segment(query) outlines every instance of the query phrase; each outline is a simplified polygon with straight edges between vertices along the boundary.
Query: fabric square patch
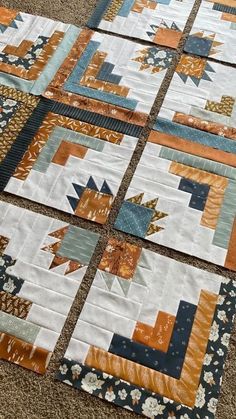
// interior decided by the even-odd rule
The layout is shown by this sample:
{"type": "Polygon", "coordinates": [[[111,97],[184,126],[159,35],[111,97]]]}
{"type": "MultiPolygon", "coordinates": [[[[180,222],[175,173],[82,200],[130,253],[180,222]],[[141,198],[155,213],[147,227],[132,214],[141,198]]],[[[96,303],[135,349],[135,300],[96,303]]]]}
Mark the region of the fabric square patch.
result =
{"type": "Polygon", "coordinates": [[[55,346],[81,282],[85,274],[99,238],[98,234],[65,223],[0,201],[0,343],[0,358],[11,362],[41,374],[45,373],[55,346]]]}
{"type": "Polygon", "coordinates": [[[116,228],[121,230],[143,238],[145,237],[148,231],[153,215],[154,211],[152,209],[142,206],[136,204],[131,202],[125,201],[122,207],[116,221],[116,228]]]}
{"type": "Polygon", "coordinates": [[[100,0],[94,13],[89,20],[87,25],[91,28],[97,28],[123,35],[144,40],[165,46],[177,48],[186,23],[194,4],[194,0],[137,0],[133,1],[127,0],[100,0]]]}
{"type": "Polygon", "coordinates": [[[146,232],[143,237],[153,242],[175,249],[236,271],[236,203],[234,197],[236,193],[236,154],[235,141],[169,121],[159,117],[153,131],[151,133],[120,210],[115,223],[115,228],[134,235],[140,236],[139,232],[135,230],[129,220],[131,216],[127,209],[132,201],[137,207],[141,208],[151,202],[154,213],[147,230],[145,222],[137,210],[135,220],[140,232],[143,227],[146,232]]]}
{"type": "Polygon", "coordinates": [[[157,47],[149,47],[127,40],[113,36],[94,32],[88,29],[82,30],[73,47],[44,94],[45,97],[88,110],[141,126],[145,125],[147,118],[168,68],[171,65],[175,52],[157,47]]]}
{"type": "Polygon", "coordinates": [[[19,154],[24,148],[23,140],[22,142],[16,141],[23,127],[30,117],[37,105],[39,101],[36,97],[16,90],[11,88],[0,85],[0,171],[9,150],[13,147],[16,159],[19,154]]]}
{"type": "Polygon", "coordinates": [[[236,6],[234,1],[223,1],[203,0],[201,4],[189,36],[183,49],[188,53],[193,53],[201,56],[214,58],[215,59],[235,64],[236,62],[236,6]]]}
{"type": "Polygon", "coordinates": [[[112,238],[108,243],[100,265],[75,328],[70,342],[56,377],[61,381],[149,418],[174,418],[212,417],[215,413],[226,354],[235,312],[235,282],[222,277],[173,260],[150,251],[112,238]],[[114,265],[118,266],[127,250],[127,263],[129,259],[128,254],[135,263],[131,272],[128,279],[120,276],[114,265]]]}
{"type": "Polygon", "coordinates": [[[43,92],[69,51],[80,31],[77,27],[43,17],[25,13],[0,7],[0,73],[0,83],[4,84],[11,87],[15,87],[27,93],[40,94],[43,92]]]}
{"type": "Polygon", "coordinates": [[[116,122],[111,118],[103,117],[97,114],[77,109],[58,103],[53,102],[43,98],[39,102],[38,106],[16,141],[21,144],[26,143],[22,157],[15,155],[13,149],[9,150],[5,166],[0,167],[0,187],[6,191],[93,221],[104,224],[107,220],[113,202],[138,140],[136,136],[140,132],[140,128],[124,122],[116,122]],[[8,161],[16,162],[15,166],[7,164],[8,161]],[[27,135],[27,142],[24,140],[27,135]]]}
{"type": "Polygon", "coordinates": [[[232,67],[227,66],[199,57],[184,54],[180,59],[161,108],[159,116],[172,121],[178,126],[182,125],[186,126],[186,130],[192,137],[196,137],[196,130],[201,130],[207,133],[208,142],[212,141],[212,145],[221,138],[221,142],[231,146],[226,151],[235,152],[234,141],[227,141],[228,138],[232,140],[236,140],[236,69],[232,67]]]}

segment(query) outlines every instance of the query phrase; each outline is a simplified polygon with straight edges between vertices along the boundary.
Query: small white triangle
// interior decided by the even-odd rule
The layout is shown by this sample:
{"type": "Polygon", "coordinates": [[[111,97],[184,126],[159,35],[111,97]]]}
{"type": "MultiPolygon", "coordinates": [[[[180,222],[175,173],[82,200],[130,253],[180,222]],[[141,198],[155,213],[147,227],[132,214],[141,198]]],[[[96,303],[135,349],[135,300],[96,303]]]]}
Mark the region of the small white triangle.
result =
{"type": "Polygon", "coordinates": [[[50,269],[51,271],[56,273],[59,274],[64,275],[69,265],[69,262],[65,262],[67,263],[64,263],[56,267],[50,269]]]}
{"type": "Polygon", "coordinates": [[[124,296],[124,293],[121,287],[117,278],[114,278],[114,279],[111,289],[112,292],[117,294],[121,296],[124,296]]]}

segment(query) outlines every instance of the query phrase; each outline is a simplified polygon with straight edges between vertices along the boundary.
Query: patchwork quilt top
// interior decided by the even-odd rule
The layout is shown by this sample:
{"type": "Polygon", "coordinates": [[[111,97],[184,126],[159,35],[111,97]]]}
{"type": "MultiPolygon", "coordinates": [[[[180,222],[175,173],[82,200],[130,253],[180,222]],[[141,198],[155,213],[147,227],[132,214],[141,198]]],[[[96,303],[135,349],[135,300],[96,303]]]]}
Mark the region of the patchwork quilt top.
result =
{"type": "Polygon", "coordinates": [[[148,41],[153,43],[170,47],[177,48],[183,32],[186,23],[194,4],[194,0],[104,0],[100,0],[94,13],[88,22],[88,27],[102,29],[111,32],[148,41]]]}
{"type": "Polygon", "coordinates": [[[186,52],[191,53],[224,61],[236,64],[236,3],[232,0],[202,0],[198,13],[184,48],[186,52]]]}
{"type": "MultiPolygon", "coordinates": [[[[143,144],[138,142],[162,83],[175,61],[177,47],[194,4],[194,0],[102,0],[88,24],[90,28],[98,28],[107,32],[83,29],[46,18],[0,7],[0,190],[102,225],[107,223],[125,173],[130,169],[134,150],[143,144]],[[137,38],[138,42],[110,34],[106,32],[137,38]]],[[[214,418],[228,345],[235,312],[236,282],[170,259],[131,243],[115,239],[111,233],[91,287],[56,377],[63,382],[150,418],[187,419],[214,418]]],[[[179,59],[156,122],[150,134],[114,224],[117,230],[178,250],[232,270],[236,271],[236,86],[235,53],[236,8],[233,0],[203,0],[192,30],[185,45],[185,53],[179,59]],[[211,58],[228,62],[221,64],[211,58]]],[[[81,224],[75,217],[71,224],[1,201],[0,206],[0,358],[41,374],[45,373],[63,327],[92,257],[100,235],[94,232],[94,225],[87,230],[72,224],[81,224]]]]}
{"type": "Polygon", "coordinates": [[[235,282],[211,273],[175,261],[132,244],[111,238],[100,261],[99,267],[58,372],[57,378],[63,382],[150,418],[213,418],[216,408],[222,371],[235,309],[235,282]]]}
{"type": "Polygon", "coordinates": [[[0,358],[24,367],[41,374],[45,373],[55,346],[65,322],[72,304],[91,258],[99,238],[98,234],[30,211],[0,201],[0,358]]]}

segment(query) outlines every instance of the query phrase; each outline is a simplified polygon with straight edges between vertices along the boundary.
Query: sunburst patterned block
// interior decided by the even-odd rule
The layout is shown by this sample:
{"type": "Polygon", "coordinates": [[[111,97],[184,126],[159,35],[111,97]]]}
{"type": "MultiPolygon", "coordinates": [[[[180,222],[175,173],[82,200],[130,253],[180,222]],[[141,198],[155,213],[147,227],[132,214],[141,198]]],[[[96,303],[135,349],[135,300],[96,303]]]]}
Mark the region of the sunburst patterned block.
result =
{"type": "Polygon", "coordinates": [[[20,161],[14,166],[14,162],[19,156],[14,154],[14,149],[10,149],[6,160],[6,164],[1,167],[6,170],[0,170],[0,186],[7,191],[15,194],[99,223],[103,225],[106,221],[126,170],[138,140],[136,136],[140,128],[127,123],[117,123],[111,118],[107,118],[93,113],[80,110],[42,99],[28,123],[24,126],[24,130],[17,139],[17,143],[25,142],[25,132],[28,139],[28,147],[20,161]],[[123,133],[117,132],[118,127],[123,133]],[[7,166],[8,161],[13,163],[7,166]]]}
{"type": "Polygon", "coordinates": [[[19,88],[25,92],[37,94],[41,94],[45,89],[69,51],[80,31],[77,27],[43,17],[25,13],[0,7],[0,73],[0,83],[19,88]]]}
{"type": "Polygon", "coordinates": [[[121,242],[113,238],[109,240],[90,290],[57,375],[57,378],[65,383],[153,419],[158,418],[214,418],[222,374],[235,310],[236,283],[219,276],[187,265],[126,242],[121,242]]]}
{"type": "Polygon", "coordinates": [[[45,97],[111,117],[141,126],[145,123],[167,70],[171,64],[175,53],[170,50],[153,46],[146,46],[121,38],[84,29],[80,34],[73,47],[44,94],[45,97]]]}
{"type": "Polygon", "coordinates": [[[234,198],[236,193],[236,169],[235,142],[229,139],[173,123],[159,117],[154,129],[151,133],[124,200],[115,223],[116,228],[125,232],[198,257],[236,271],[236,203],[234,198]]]}
{"type": "Polygon", "coordinates": [[[231,63],[236,63],[236,4],[234,0],[203,0],[201,4],[196,18],[184,48],[186,52],[195,54],[206,57],[211,57],[223,61],[231,63]]]}
{"type": "Polygon", "coordinates": [[[125,0],[101,0],[98,4],[93,15],[89,20],[87,25],[92,28],[97,28],[119,34],[152,42],[156,44],[177,48],[184,28],[193,6],[194,0],[137,0],[133,1],[125,0]]]}
{"type": "Polygon", "coordinates": [[[24,367],[41,374],[45,373],[51,356],[72,304],[97,243],[99,235],[95,233],[65,223],[6,203],[0,202],[0,358],[24,367]]]}

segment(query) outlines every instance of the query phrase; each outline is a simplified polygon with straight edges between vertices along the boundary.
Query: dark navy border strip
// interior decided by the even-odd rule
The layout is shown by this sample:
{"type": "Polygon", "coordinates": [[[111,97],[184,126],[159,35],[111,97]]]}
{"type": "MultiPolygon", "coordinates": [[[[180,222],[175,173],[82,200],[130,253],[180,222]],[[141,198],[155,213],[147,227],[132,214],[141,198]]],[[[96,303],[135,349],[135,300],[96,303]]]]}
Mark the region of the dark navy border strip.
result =
{"type": "Polygon", "coordinates": [[[126,122],[110,117],[105,116],[89,111],[77,108],[58,102],[53,102],[53,105],[51,111],[65,116],[95,125],[100,126],[104,128],[123,133],[124,134],[136,137],[139,137],[143,129],[143,127],[126,122]]]}
{"type": "Polygon", "coordinates": [[[112,0],[100,0],[97,5],[94,12],[86,24],[87,27],[92,28],[97,28],[104,14],[112,2],[112,0]]]}
{"type": "Polygon", "coordinates": [[[217,3],[214,3],[213,8],[213,10],[215,10],[228,13],[231,14],[236,15],[236,7],[233,7],[217,3]]]}
{"type": "Polygon", "coordinates": [[[0,165],[0,191],[4,190],[10,178],[14,173],[17,166],[21,160],[24,154],[41,124],[43,120],[46,115],[51,109],[52,103],[46,99],[42,98],[37,106],[34,110],[23,128],[10,149],[5,158],[0,165]]]}

